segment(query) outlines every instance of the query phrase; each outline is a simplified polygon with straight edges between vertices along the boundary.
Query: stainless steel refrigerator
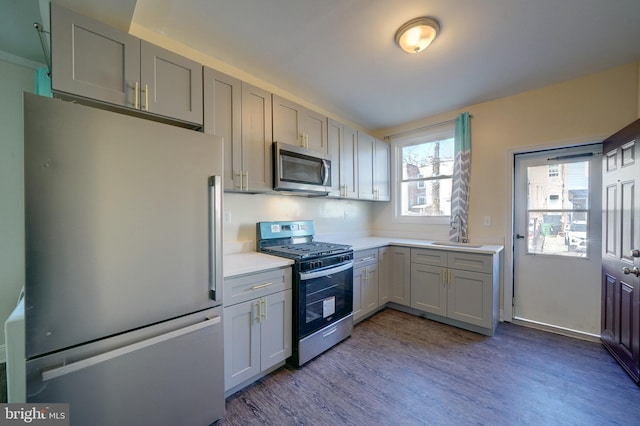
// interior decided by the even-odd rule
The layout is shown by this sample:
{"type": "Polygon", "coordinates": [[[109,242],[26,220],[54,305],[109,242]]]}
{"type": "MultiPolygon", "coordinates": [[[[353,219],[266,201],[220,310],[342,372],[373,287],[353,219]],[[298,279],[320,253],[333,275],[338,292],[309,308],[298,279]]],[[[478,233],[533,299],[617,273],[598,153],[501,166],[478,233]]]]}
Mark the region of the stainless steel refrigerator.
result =
{"type": "Polygon", "coordinates": [[[113,425],[208,425],[224,415],[222,316],[222,204],[222,139],[169,125],[25,93],[24,101],[25,147],[26,286],[25,291],[27,402],[70,403],[70,424],[113,425]]]}

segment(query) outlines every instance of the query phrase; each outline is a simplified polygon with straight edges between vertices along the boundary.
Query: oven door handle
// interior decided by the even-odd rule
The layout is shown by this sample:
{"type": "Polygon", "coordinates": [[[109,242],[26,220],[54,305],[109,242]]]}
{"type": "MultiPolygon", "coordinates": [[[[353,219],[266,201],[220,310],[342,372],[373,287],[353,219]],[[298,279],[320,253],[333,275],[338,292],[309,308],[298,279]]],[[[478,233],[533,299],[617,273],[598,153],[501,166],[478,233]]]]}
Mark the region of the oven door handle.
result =
{"type": "Polygon", "coordinates": [[[346,263],[335,267],[333,267],[328,269],[324,269],[316,271],[306,272],[300,272],[300,280],[302,281],[312,279],[329,275],[341,272],[346,271],[353,268],[353,260],[346,263]]]}

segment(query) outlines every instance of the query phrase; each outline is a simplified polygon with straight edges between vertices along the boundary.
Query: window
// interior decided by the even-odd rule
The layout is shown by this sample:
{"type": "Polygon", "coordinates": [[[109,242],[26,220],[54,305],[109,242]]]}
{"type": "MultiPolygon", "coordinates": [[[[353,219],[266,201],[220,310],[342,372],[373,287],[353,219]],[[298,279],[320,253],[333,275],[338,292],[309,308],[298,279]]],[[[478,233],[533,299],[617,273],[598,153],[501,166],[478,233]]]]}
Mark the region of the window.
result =
{"type": "Polygon", "coordinates": [[[413,137],[398,141],[392,140],[396,157],[394,163],[396,169],[395,174],[398,182],[394,200],[396,209],[395,220],[399,222],[429,222],[428,218],[442,218],[447,220],[451,212],[451,197],[454,162],[454,150],[453,125],[429,134],[413,135],[413,137]]]}
{"type": "Polygon", "coordinates": [[[528,248],[527,253],[579,257],[586,257],[587,253],[588,235],[587,231],[589,218],[589,161],[575,161],[544,166],[527,166],[528,199],[527,214],[529,223],[528,236],[528,248]],[[555,176],[551,176],[552,165],[555,170],[555,176]]]}

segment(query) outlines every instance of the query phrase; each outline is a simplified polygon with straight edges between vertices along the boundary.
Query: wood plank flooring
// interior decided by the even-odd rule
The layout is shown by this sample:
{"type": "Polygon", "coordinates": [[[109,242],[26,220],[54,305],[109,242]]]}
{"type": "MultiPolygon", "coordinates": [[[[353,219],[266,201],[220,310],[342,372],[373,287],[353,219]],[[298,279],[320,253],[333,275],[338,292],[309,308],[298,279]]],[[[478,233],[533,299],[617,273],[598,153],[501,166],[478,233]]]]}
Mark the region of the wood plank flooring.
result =
{"type": "Polygon", "coordinates": [[[640,389],[626,374],[601,345],[502,322],[494,337],[486,337],[393,310],[387,309],[356,326],[352,337],[299,369],[286,366],[226,399],[227,415],[218,425],[548,425],[640,425],[640,389]]]}

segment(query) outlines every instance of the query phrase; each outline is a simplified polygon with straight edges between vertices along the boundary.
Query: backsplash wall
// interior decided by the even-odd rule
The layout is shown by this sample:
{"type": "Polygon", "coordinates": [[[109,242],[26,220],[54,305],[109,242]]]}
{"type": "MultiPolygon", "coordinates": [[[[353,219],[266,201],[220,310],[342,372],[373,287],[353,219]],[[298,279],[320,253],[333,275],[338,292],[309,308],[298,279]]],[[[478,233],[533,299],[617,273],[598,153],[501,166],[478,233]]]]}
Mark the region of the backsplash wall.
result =
{"type": "Polygon", "coordinates": [[[371,215],[371,202],[350,200],[330,199],[324,197],[310,198],[300,196],[224,193],[224,216],[230,217],[230,223],[225,222],[223,227],[224,237],[224,253],[233,253],[255,250],[256,236],[256,223],[262,221],[297,220],[314,220],[316,234],[320,236],[324,235],[331,236],[335,239],[346,234],[350,236],[361,236],[368,235],[370,231],[371,215]]]}

